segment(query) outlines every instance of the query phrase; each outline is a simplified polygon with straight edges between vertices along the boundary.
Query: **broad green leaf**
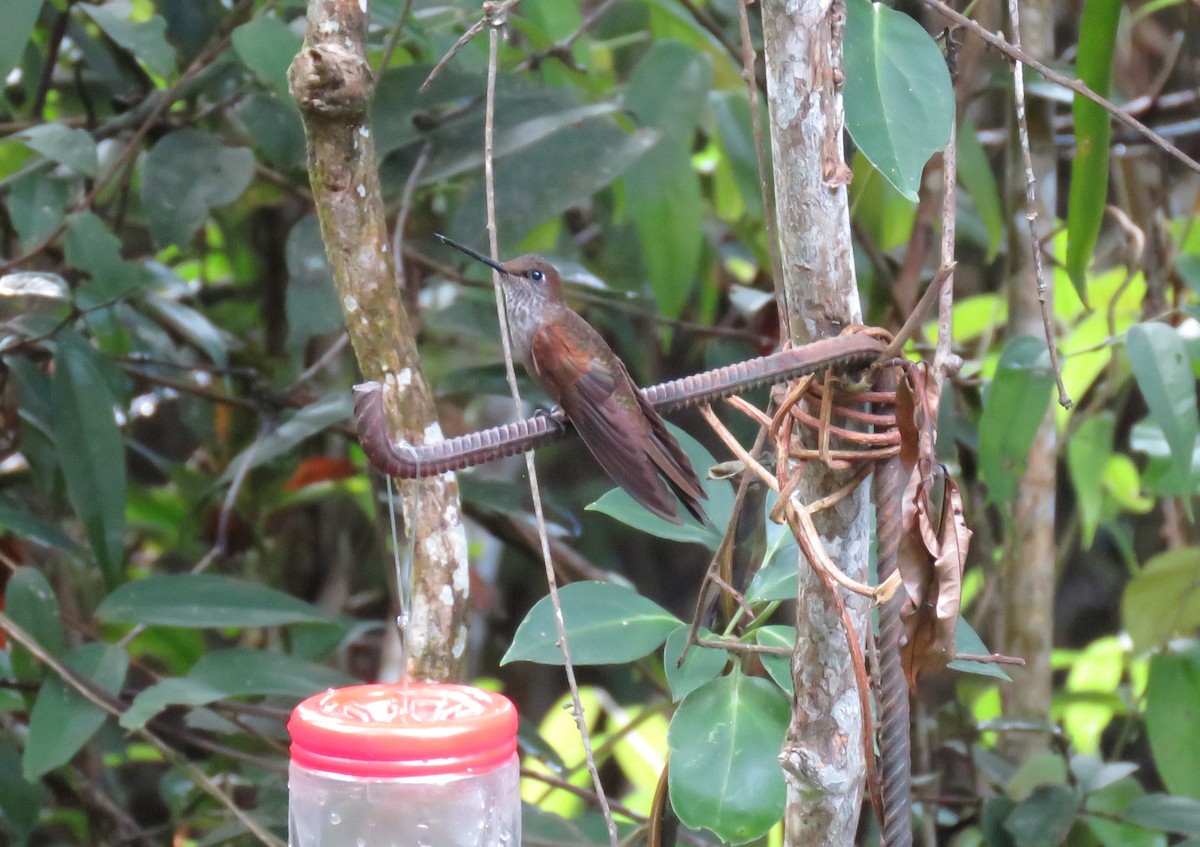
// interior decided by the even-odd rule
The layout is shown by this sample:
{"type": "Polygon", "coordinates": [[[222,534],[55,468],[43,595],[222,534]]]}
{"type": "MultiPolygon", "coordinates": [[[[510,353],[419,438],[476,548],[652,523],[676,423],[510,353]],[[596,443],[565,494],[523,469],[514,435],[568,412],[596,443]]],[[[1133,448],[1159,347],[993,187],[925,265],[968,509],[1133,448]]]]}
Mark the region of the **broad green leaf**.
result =
{"type": "Polygon", "coordinates": [[[660,312],[669,317],[679,317],[697,283],[704,238],[703,229],[697,225],[705,213],[699,178],[685,149],[663,141],[645,156],[626,175],[626,194],[630,211],[638,231],[645,266],[660,312]]]}
{"type": "Polygon", "coordinates": [[[1133,800],[1126,813],[1126,817],[1130,822],[1148,829],[1194,836],[1200,836],[1200,802],[1191,797],[1170,796],[1165,794],[1148,794],[1133,800]]]}
{"type": "Polygon", "coordinates": [[[0,28],[0,79],[7,77],[9,73],[20,61],[35,26],[43,0],[5,0],[4,26],[0,28]]]}
{"type": "Polygon", "coordinates": [[[96,147],[90,133],[82,129],[73,129],[58,123],[48,123],[35,126],[20,133],[17,137],[29,147],[48,159],[66,165],[84,176],[95,176],[100,168],[96,147]]]}
{"type": "Polygon", "coordinates": [[[701,481],[708,498],[701,503],[713,522],[713,526],[702,526],[680,505],[679,510],[684,523],[679,525],[673,524],[651,513],[621,489],[611,490],[586,508],[601,512],[639,530],[668,540],[700,543],[715,551],[720,544],[722,532],[716,528],[727,526],[732,512],[735,495],[732,487],[727,481],[707,479],[707,470],[716,462],[703,446],[684,431],[669,423],[668,427],[688,456],[701,481]]]}
{"type": "Polygon", "coordinates": [[[176,59],[174,49],[165,39],[166,21],[158,14],[142,22],[134,22],[111,7],[103,7],[81,2],[78,7],[87,14],[111,39],[145,65],[151,72],[160,77],[168,77],[175,71],[176,59]]]}
{"type": "Polygon", "coordinates": [[[707,828],[728,843],[741,844],[765,835],[783,814],[786,792],[782,768],[778,760],[790,715],[788,698],[771,681],[746,675],[737,669],[712,681],[685,697],[672,718],[668,735],[670,755],[669,786],[671,803],[683,824],[693,829],[707,828]]]}
{"type": "Polygon", "coordinates": [[[299,352],[312,336],[340,330],[344,325],[342,313],[320,233],[318,219],[314,216],[306,216],[298,221],[289,232],[285,248],[285,259],[288,271],[288,283],[286,293],[286,306],[289,348],[299,352]]]}
{"type": "Polygon", "coordinates": [[[9,530],[21,537],[24,541],[31,542],[50,549],[54,549],[75,555],[81,551],[79,545],[65,533],[56,524],[32,514],[24,509],[18,502],[8,497],[0,496],[0,528],[9,530]]]}
{"type": "MultiPolygon", "coordinates": [[[[730,656],[726,650],[701,646],[693,644],[688,651],[686,660],[680,668],[679,662],[691,625],[684,625],[671,632],[666,641],[663,655],[664,671],[671,690],[673,700],[677,701],[717,676],[725,668],[730,656]]],[[[712,638],[714,633],[702,628],[698,635],[703,638],[712,638]]]]}
{"type": "Polygon", "coordinates": [[[1170,446],[1175,465],[1185,474],[1190,467],[1200,423],[1195,395],[1195,379],[1183,340],[1175,329],[1162,323],[1142,323],[1129,328],[1126,337],[1126,349],[1139,388],[1149,408],[1151,417],[1161,428],[1170,446]]]}
{"type": "Polygon", "coordinates": [[[114,416],[115,402],[101,369],[96,351],[81,337],[71,330],[58,333],[53,384],[54,434],[69,500],[84,526],[94,553],[108,584],[116,585],[123,571],[125,522],[126,466],[124,441],[114,416]]]}
{"type": "Polygon", "coordinates": [[[849,188],[852,216],[855,223],[865,228],[880,250],[891,251],[907,243],[910,238],[915,219],[916,204],[901,194],[875,167],[861,149],[854,154],[851,164],[853,178],[849,188]]]}
{"type": "Polygon", "coordinates": [[[845,50],[845,124],[856,145],[899,192],[911,201],[917,201],[921,175],[926,161],[948,143],[954,117],[954,94],[944,57],[925,29],[909,16],[868,0],[848,0],[846,5],[845,50]]]}
{"type": "Polygon", "coordinates": [[[1081,799],[1074,789],[1064,785],[1038,787],[1028,799],[1018,804],[1005,821],[1004,826],[1018,847],[1054,847],[1065,840],[1080,811],[1081,799]]]}
{"type": "Polygon", "coordinates": [[[19,753],[7,743],[7,739],[0,739],[0,818],[12,834],[11,847],[24,847],[37,823],[45,804],[46,791],[40,781],[25,779],[21,772],[21,758],[19,753]]]}
{"type": "Polygon", "coordinates": [[[285,98],[290,97],[287,78],[288,68],[302,46],[302,38],[280,19],[272,17],[259,17],[233,29],[232,38],[234,49],[241,61],[257,76],[273,88],[275,92],[285,98]]]}
{"type": "MultiPolygon", "coordinates": [[[[760,659],[767,672],[780,688],[790,697],[794,694],[794,684],[791,668],[791,656],[761,654],[760,659]]],[[[762,646],[794,648],[796,632],[794,626],[768,625],[755,631],[756,643],[762,646]]]]}
{"type": "MultiPolygon", "coordinates": [[[[61,680],[57,675],[51,675],[42,686],[30,715],[22,771],[27,779],[33,780],[70,761],[102,725],[108,713],[61,680]]],[[[93,642],[81,646],[65,657],[64,664],[111,695],[118,695],[125,680],[129,658],[122,646],[93,642]]]]}
{"type": "MultiPolygon", "coordinates": [[[[1066,267],[1073,285],[1084,304],[1088,304],[1086,272],[1098,237],[1107,199],[1111,118],[1105,109],[1076,93],[1073,106],[1076,145],[1072,164],[1068,206],[1066,267]]],[[[1123,0],[1086,0],[1080,20],[1075,77],[1096,92],[1107,97],[1110,87],[1114,49],[1123,0]]]]}
{"type": "Polygon", "coordinates": [[[146,308],[164,324],[188,342],[205,353],[214,364],[222,368],[228,366],[228,351],[230,344],[230,339],[202,313],[179,301],[156,294],[149,294],[144,301],[146,308]]]}
{"type": "Polygon", "coordinates": [[[347,419],[352,413],[352,400],[345,390],[336,390],[301,409],[270,433],[260,438],[231,461],[219,479],[218,484],[227,484],[245,467],[254,468],[287,452],[305,440],[347,419]]]}
{"type": "Polygon", "coordinates": [[[1018,336],[1009,340],[1002,352],[994,379],[985,399],[979,426],[979,460],[981,476],[988,486],[990,500],[999,503],[1009,503],[1016,495],[1018,482],[1025,469],[1027,454],[1051,400],[1051,391],[1054,381],[1044,340],[1030,336],[1018,336]]]}
{"type": "Polygon", "coordinates": [[[158,574],[127,583],[109,594],[96,610],[96,617],[105,622],[203,628],[236,627],[261,627],[310,622],[330,622],[330,618],[325,612],[297,598],[261,584],[214,574],[158,574]]]}
{"type": "Polygon", "coordinates": [[[1187,653],[1163,653],[1151,657],[1149,679],[1146,691],[1146,730],[1157,770],[1168,790],[1174,794],[1200,799],[1200,650],[1194,648],[1187,653]]]}
{"type": "Polygon", "coordinates": [[[121,242],[100,217],[90,211],[81,211],[69,215],[64,242],[66,258],[69,265],[89,275],[91,279],[79,286],[76,292],[76,304],[82,308],[89,308],[114,301],[144,288],[152,282],[151,274],[141,266],[121,258],[121,242]]]}
{"type": "MultiPolygon", "coordinates": [[[[746,593],[747,602],[752,603],[780,600],[792,600],[797,597],[798,585],[799,548],[795,538],[786,527],[768,523],[769,542],[762,566],[754,576],[746,593]]],[[[776,500],[768,499],[767,508],[772,509],[776,500]]]]}
{"type": "Polygon", "coordinates": [[[969,115],[963,118],[956,136],[958,178],[964,189],[971,198],[985,225],[988,237],[987,263],[993,261],[1004,236],[1005,220],[995,176],[983,147],[979,141],[977,128],[969,115]]]}
{"type": "Polygon", "coordinates": [[[243,126],[250,139],[268,164],[285,171],[293,171],[303,167],[305,161],[306,145],[303,127],[296,109],[281,98],[265,92],[250,92],[234,106],[234,113],[243,126]]]}
{"type": "Polygon", "coordinates": [[[229,204],[241,196],[253,177],[255,164],[254,154],[247,148],[225,147],[217,136],[186,127],[161,138],[144,158],[140,194],[155,245],[186,244],[205,221],[211,209],[229,204]]]}
{"type": "MultiPolygon", "coordinates": [[[[657,649],[681,622],[656,604],[629,588],[609,583],[593,582],[578,582],[562,587],[559,594],[572,661],[576,665],[628,663],[642,657],[657,649]]],[[[563,662],[551,598],[547,596],[535,604],[518,628],[510,647],[501,661],[501,665],[516,661],[529,661],[560,666],[563,662]]]]}
{"type": "MultiPolygon", "coordinates": [[[[1153,420],[1146,418],[1134,425],[1130,434],[1130,447],[1133,451],[1145,454],[1149,459],[1142,474],[1142,481],[1150,494],[1190,495],[1196,492],[1196,479],[1200,477],[1200,443],[1193,451],[1189,464],[1181,466],[1175,463],[1171,446],[1161,428],[1153,420]]],[[[1189,501],[1184,502],[1185,509],[1189,501]]]]}
{"type": "Polygon", "coordinates": [[[22,250],[31,249],[54,231],[61,223],[65,214],[69,193],[67,182],[57,178],[47,171],[34,171],[13,181],[10,186],[6,200],[10,218],[19,237],[22,250]]]}
{"type": "Polygon", "coordinates": [[[641,125],[659,131],[659,144],[625,174],[626,197],[630,213],[637,226],[646,268],[661,312],[671,317],[679,316],[695,286],[704,237],[703,228],[696,224],[705,216],[699,178],[691,164],[691,139],[704,107],[712,78],[711,61],[704,55],[674,40],[658,40],[632,73],[623,104],[641,125]]]}
{"type": "Polygon", "coordinates": [[[1070,770],[1080,790],[1086,794],[1101,790],[1133,774],[1140,768],[1138,764],[1131,762],[1105,762],[1095,755],[1077,754],[1070,758],[1070,770]]]}
{"type": "Polygon", "coordinates": [[[1017,770],[1004,784],[1005,792],[1013,799],[1019,802],[1023,802],[1031,797],[1037,788],[1067,784],[1068,777],[1067,764],[1061,756],[1055,753],[1044,753],[1027,759],[1021,763],[1017,770]]]}
{"type": "Polygon", "coordinates": [[[1186,547],[1161,553],[1148,560],[1126,585],[1122,605],[1124,626],[1138,651],[1151,650],[1164,644],[1177,633],[1188,633],[1200,624],[1200,547],[1186,547]]]}
{"type": "MultiPolygon", "coordinates": [[[[956,654],[988,655],[991,651],[987,648],[982,639],[965,618],[960,615],[956,624],[955,645],[956,654]]],[[[1011,678],[999,664],[970,660],[954,659],[947,664],[948,668],[962,672],[991,677],[1011,682],[1011,678]]]]}
{"type": "Polygon", "coordinates": [[[185,676],[166,679],[141,691],[120,719],[121,726],[127,729],[139,728],[161,711],[171,705],[201,706],[225,698],[248,696],[269,696],[287,698],[295,702],[326,689],[355,684],[356,678],[330,668],[302,660],[281,652],[235,648],[206,653],[185,676]]]}
{"type": "Polygon", "coordinates": [[[1104,847],[1166,847],[1167,841],[1162,834],[1147,830],[1121,819],[1132,803],[1144,795],[1144,791],[1135,779],[1125,778],[1087,794],[1084,819],[1087,826],[1104,847]]]}
{"type": "Polygon", "coordinates": [[[1090,549],[1101,518],[1104,499],[1103,482],[1108,459],[1112,453],[1112,448],[1115,424],[1111,415],[1102,414],[1086,419],[1073,434],[1068,444],[1068,466],[1077,498],[1084,548],[1090,549]]]}
{"type": "MultiPolygon", "coordinates": [[[[608,118],[597,118],[569,127],[505,158],[503,167],[496,171],[497,216],[502,248],[517,244],[538,225],[587,200],[596,192],[610,185],[653,145],[658,136],[653,130],[640,130],[627,135],[608,118]]],[[[451,236],[467,244],[477,242],[484,231],[484,200],[482,183],[477,183],[460,203],[451,228],[451,236]]]]}
{"type": "Polygon", "coordinates": [[[1113,636],[1094,639],[1073,661],[1063,694],[1059,699],[1053,718],[1060,721],[1078,751],[1099,752],[1102,734],[1118,712],[1124,713],[1117,692],[1125,672],[1128,649],[1123,639],[1113,636]],[[1104,694],[1114,692],[1109,702],[1105,702],[1104,694]]]}
{"type": "MultiPolygon", "coordinates": [[[[57,598],[48,580],[40,570],[31,566],[23,566],[13,570],[5,589],[5,613],[45,650],[53,656],[60,656],[66,651],[66,639],[57,598]]],[[[17,679],[27,681],[40,679],[44,674],[42,665],[24,648],[14,643],[11,656],[13,672],[17,679]]]]}

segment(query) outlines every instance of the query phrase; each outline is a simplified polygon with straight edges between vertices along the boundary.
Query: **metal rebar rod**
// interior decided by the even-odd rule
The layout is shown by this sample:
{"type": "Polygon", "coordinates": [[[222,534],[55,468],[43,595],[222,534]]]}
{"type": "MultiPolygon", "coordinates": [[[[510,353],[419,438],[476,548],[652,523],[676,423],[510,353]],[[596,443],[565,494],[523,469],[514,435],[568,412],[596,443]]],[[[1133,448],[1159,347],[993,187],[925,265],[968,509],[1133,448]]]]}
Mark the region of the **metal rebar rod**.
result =
{"type": "MultiPolygon", "coordinates": [[[[377,382],[367,382],[354,387],[354,406],[357,431],[366,456],[375,468],[396,478],[413,479],[461,469],[535,449],[569,432],[571,426],[560,410],[438,442],[418,446],[391,438],[384,409],[382,386],[377,382]]],[[[643,396],[660,412],[670,412],[830,368],[847,371],[867,366],[877,360],[886,347],[878,338],[861,333],[850,333],[642,389],[643,396]]]]}
{"type": "MultiPolygon", "coordinates": [[[[884,847],[910,847],[913,843],[912,812],[910,723],[910,691],[901,660],[900,646],[904,631],[900,611],[906,595],[902,587],[879,610],[879,689],[877,698],[881,792],[883,808],[882,839],[884,847]]],[[[902,459],[897,455],[876,464],[873,483],[876,517],[878,578],[881,584],[896,571],[902,531],[902,504],[906,483],[902,459]]],[[[881,389],[895,389],[895,375],[889,371],[882,376],[877,386],[881,389]]]]}

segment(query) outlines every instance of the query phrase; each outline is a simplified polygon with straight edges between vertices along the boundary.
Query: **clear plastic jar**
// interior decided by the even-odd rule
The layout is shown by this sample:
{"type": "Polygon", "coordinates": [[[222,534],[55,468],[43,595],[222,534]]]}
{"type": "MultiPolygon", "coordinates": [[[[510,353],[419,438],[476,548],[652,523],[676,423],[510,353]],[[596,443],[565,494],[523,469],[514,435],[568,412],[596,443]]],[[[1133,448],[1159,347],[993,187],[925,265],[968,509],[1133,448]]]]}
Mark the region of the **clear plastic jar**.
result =
{"type": "Polygon", "coordinates": [[[289,846],[294,847],[520,847],[519,767],[516,750],[517,714],[511,702],[499,694],[466,686],[445,684],[375,685],[330,690],[305,700],[294,709],[288,727],[292,739],[289,778],[289,846]]]}

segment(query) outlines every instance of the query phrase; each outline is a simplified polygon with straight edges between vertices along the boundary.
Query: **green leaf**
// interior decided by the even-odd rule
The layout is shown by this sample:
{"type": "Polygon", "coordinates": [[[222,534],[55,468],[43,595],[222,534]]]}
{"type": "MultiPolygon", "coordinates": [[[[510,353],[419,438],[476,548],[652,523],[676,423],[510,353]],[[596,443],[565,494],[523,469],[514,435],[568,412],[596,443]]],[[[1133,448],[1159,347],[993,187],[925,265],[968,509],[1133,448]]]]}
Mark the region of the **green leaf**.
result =
{"type": "MultiPolygon", "coordinates": [[[[794,684],[791,668],[791,656],[760,654],[760,660],[770,676],[790,698],[794,693],[794,684]]],[[[755,632],[756,643],[763,646],[794,648],[796,632],[794,626],[770,625],[762,627],[755,632]]]]}
{"type": "MultiPolygon", "coordinates": [[[[688,651],[686,660],[681,668],[678,663],[691,627],[685,624],[671,632],[665,643],[663,658],[665,674],[672,693],[673,700],[678,701],[693,691],[716,677],[725,668],[730,656],[726,650],[701,646],[693,644],[688,651]]],[[[700,638],[712,638],[713,634],[703,627],[699,632],[700,638]]]]}
{"type": "MultiPolygon", "coordinates": [[[[61,656],[66,650],[65,632],[56,595],[48,580],[40,570],[31,566],[22,566],[13,571],[5,589],[5,613],[52,656],[61,656]]],[[[40,680],[44,674],[41,664],[24,648],[14,643],[11,656],[13,672],[18,681],[40,680]]]]}
{"type": "Polygon", "coordinates": [[[228,366],[228,349],[230,345],[230,339],[202,313],[179,301],[156,294],[146,295],[144,304],[149,312],[154,315],[166,326],[178,334],[189,343],[205,353],[214,364],[223,368],[228,366]]]}
{"type": "Polygon", "coordinates": [[[68,201],[69,189],[67,183],[46,172],[34,171],[13,181],[8,192],[7,203],[10,217],[20,239],[22,250],[30,250],[56,229],[62,222],[68,201]]]}
{"type": "Polygon", "coordinates": [[[337,389],[301,409],[270,433],[260,438],[231,461],[219,479],[218,484],[228,484],[244,467],[253,468],[259,466],[289,451],[305,440],[347,419],[352,413],[352,399],[346,391],[337,389]]]}
{"type": "Polygon", "coordinates": [[[309,622],[330,622],[331,618],[323,611],[293,596],[260,584],[213,574],[151,575],[126,584],[109,594],[96,610],[96,616],[101,620],[114,623],[143,624],[201,628],[238,627],[262,627],[309,622]]]}
{"type": "MultiPolygon", "coordinates": [[[[1068,206],[1066,267],[1070,278],[1083,303],[1088,304],[1086,271],[1098,238],[1107,199],[1111,118],[1105,109],[1076,93],[1073,103],[1076,145],[1072,164],[1068,206]]],[[[1080,19],[1075,76],[1095,92],[1107,96],[1110,88],[1114,49],[1123,0],[1086,0],[1080,19]]]]}
{"type": "MultiPolygon", "coordinates": [[[[50,676],[42,686],[30,715],[22,768],[25,778],[33,780],[70,761],[102,725],[109,713],[88,700],[57,676],[50,676]]],[[[77,648],[64,659],[65,665],[111,695],[119,695],[128,667],[129,657],[122,647],[94,641],[77,648]]]]}
{"type": "Polygon", "coordinates": [[[684,431],[668,422],[667,426],[688,456],[708,496],[703,505],[713,522],[712,526],[701,525],[686,510],[680,509],[684,523],[675,525],[651,513],[620,488],[611,490],[586,508],[601,512],[641,531],[673,541],[700,543],[715,551],[721,542],[722,532],[716,528],[726,526],[732,513],[735,495],[731,485],[726,481],[708,479],[706,470],[717,463],[703,446],[684,431]]]}
{"type": "Polygon", "coordinates": [[[1175,329],[1162,323],[1142,323],[1129,328],[1126,337],[1126,349],[1139,388],[1149,408],[1151,417],[1161,428],[1170,446],[1174,464],[1181,469],[1190,469],[1200,423],[1195,395],[1195,380],[1183,340],[1175,329]]]}
{"type": "Polygon", "coordinates": [[[122,575],[124,554],[126,471],[124,440],[114,417],[115,402],[101,369],[97,354],[88,342],[71,330],[58,333],[53,382],[54,434],[69,500],[84,526],[94,553],[108,584],[115,585],[122,575]]]}
{"type": "Polygon", "coordinates": [[[990,501],[1008,503],[1016,497],[1018,480],[1024,471],[1028,452],[1051,400],[1051,390],[1054,380],[1044,339],[1029,336],[1018,336],[1009,340],[1001,354],[995,377],[985,400],[979,426],[979,459],[981,476],[988,485],[990,501]]]}
{"type": "Polygon", "coordinates": [[[114,301],[146,287],[152,280],[150,273],[137,264],[122,259],[120,241],[103,220],[91,211],[79,211],[68,216],[64,245],[68,264],[90,276],[91,280],[81,285],[76,292],[76,303],[81,308],[89,308],[114,301]]]}
{"type": "MultiPolygon", "coordinates": [[[[613,182],[652,146],[659,136],[652,130],[640,130],[627,135],[608,118],[597,118],[569,127],[504,158],[504,166],[496,171],[497,216],[502,248],[518,243],[536,227],[584,201],[613,182]]],[[[475,243],[485,230],[483,189],[481,181],[469,191],[458,207],[451,229],[451,236],[467,244],[475,243]]]]}
{"type": "Polygon", "coordinates": [[[1078,502],[1079,514],[1082,530],[1082,543],[1085,548],[1090,549],[1101,518],[1104,499],[1104,480],[1107,463],[1112,451],[1115,424],[1111,415],[1101,414],[1085,420],[1073,434],[1068,444],[1068,466],[1078,502]]]}
{"type": "Polygon", "coordinates": [[[20,536],[23,540],[37,544],[47,548],[66,552],[76,556],[80,551],[80,546],[55,524],[29,513],[13,500],[7,497],[0,497],[0,527],[11,531],[20,536]]]}
{"type": "Polygon", "coordinates": [[[136,23],[109,7],[102,7],[81,2],[78,7],[91,17],[94,22],[117,44],[145,64],[146,68],[159,77],[168,77],[175,71],[176,59],[174,50],[165,38],[166,22],[161,16],[155,15],[145,21],[136,23]]]}
{"type": "Polygon", "coordinates": [[[1005,220],[995,176],[984,149],[979,141],[977,128],[969,116],[964,116],[956,137],[958,177],[965,191],[971,198],[984,223],[988,236],[988,246],[986,261],[990,263],[994,260],[1004,236],[1005,220]]]}
{"type": "Polygon", "coordinates": [[[254,177],[255,157],[249,149],[223,146],[220,139],[215,135],[188,128],[176,131],[161,139],[146,155],[143,167],[140,194],[155,244],[160,247],[170,244],[186,244],[205,221],[211,209],[231,203],[241,196],[254,177]]]}
{"type": "MultiPolygon", "coordinates": [[[[753,135],[750,106],[743,92],[712,91],[709,96],[709,104],[715,120],[723,151],[730,164],[734,179],[749,211],[760,218],[763,213],[763,201],[753,135]]],[[[770,150],[768,144],[765,152],[768,158],[766,166],[770,174],[770,150]]]]}
{"type": "Polygon", "coordinates": [[[1038,787],[1029,798],[1018,805],[1007,817],[1004,826],[1018,847],[1054,847],[1064,841],[1080,810],[1080,798],[1072,788],[1062,785],[1038,787]]]}
{"type": "Polygon", "coordinates": [[[844,47],[846,71],[845,98],[846,126],[857,146],[898,191],[912,202],[917,200],[922,170],[931,155],[943,149],[949,139],[955,112],[953,90],[944,57],[926,31],[915,20],[884,5],[862,0],[848,0],[844,47]]]}
{"type": "Polygon", "coordinates": [[[344,325],[342,313],[320,233],[318,218],[308,215],[296,222],[289,233],[285,248],[285,258],[289,276],[286,293],[286,308],[289,348],[299,352],[312,336],[340,330],[344,325]]]}
{"type": "MultiPolygon", "coordinates": [[[[965,654],[988,655],[991,651],[987,648],[982,639],[965,618],[960,616],[956,624],[955,645],[955,652],[965,654]]],[[[1011,682],[1011,678],[999,664],[970,660],[954,659],[947,664],[948,668],[962,672],[991,677],[1011,682]]]]}
{"type": "Polygon", "coordinates": [[[285,698],[295,702],[326,689],[354,684],[357,680],[350,675],[279,652],[247,649],[228,649],[205,653],[185,677],[166,679],[141,691],[119,721],[125,729],[139,728],[161,711],[171,705],[200,706],[225,698],[249,696],[269,696],[285,698]]]}
{"type": "Polygon", "coordinates": [[[1125,778],[1092,792],[1087,796],[1085,810],[1090,813],[1082,816],[1088,828],[1105,847],[1166,847],[1167,841],[1163,835],[1120,820],[1131,804],[1145,792],[1133,778],[1125,778]]]}
{"type": "Polygon", "coordinates": [[[691,163],[691,141],[711,87],[712,69],[708,57],[678,42],[666,39],[657,41],[632,73],[623,106],[644,126],[657,130],[661,137],[657,145],[625,174],[626,198],[640,237],[646,268],[661,312],[671,317],[679,315],[695,287],[704,238],[703,228],[698,225],[705,213],[699,178],[691,163]]]}
{"type": "Polygon", "coordinates": [[[1200,624],[1200,548],[1189,547],[1166,551],[1149,559],[1126,585],[1122,605],[1124,627],[1132,639],[1136,650],[1145,651],[1160,647],[1178,633],[1188,633],[1200,624]]]}
{"type": "Polygon", "coordinates": [[[302,38],[283,21],[273,17],[261,17],[239,26],[233,30],[232,39],[234,49],[241,61],[257,76],[272,87],[276,93],[286,98],[290,97],[287,78],[288,68],[302,46],[302,38]]]}
{"type": "Polygon", "coordinates": [[[0,740],[0,819],[12,834],[11,847],[24,847],[38,821],[41,812],[45,807],[45,789],[39,781],[27,780],[22,776],[20,755],[4,740],[0,740]]]}
{"type": "Polygon", "coordinates": [[[748,676],[736,669],[686,696],[673,717],[668,731],[670,800],[682,823],[692,829],[707,828],[727,842],[738,845],[765,835],[782,817],[786,795],[784,776],[778,759],[789,719],[789,699],[768,680],[748,676]]]}
{"type": "MultiPolygon", "coordinates": [[[[680,625],[680,621],[656,604],[629,588],[615,584],[596,582],[578,582],[562,587],[559,594],[572,660],[575,665],[621,664],[630,662],[649,654],[663,644],[669,633],[680,625]]],[[[551,598],[547,596],[535,604],[518,628],[510,647],[501,661],[501,665],[516,661],[529,661],[560,666],[563,662],[551,598]]]]}
{"type": "Polygon", "coordinates": [[[1126,818],[1131,822],[1148,829],[1194,836],[1200,836],[1200,802],[1190,797],[1171,796],[1164,794],[1148,794],[1133,800],[1126,813],[1126,818]]]}
{"type": "Polygon", "coordinates": [[[35,26],[42,4],[42,0],[5,0],[5,9],[4,26],[0,28],[0,79],[7,77],[9,73],[20,61],[35,26]]]}
{"type": "Polygon", "coordinates": [[[32,149],[46,158],[65,165],[85,176],[95,176],[99,170],[99,162],[95,143],[88,131],[81,129],[73,129],[58,123],[48,123],[35,126],[20,133],[16,137],[32,149]]]}
{"type": "Polygon", "coordinates": [[[1156,766],[1166,788],[1174,794],[1200,799],[1200,650],[1194,649],[1186,653],[1166,653],[1152,656],[1146,692],[1146,730],[1156,766]]]}
{"type": "Polygon", "coordinates": [[[234,113],[266,162],[279,169],[290,171],[302,168],[305,162],[306,145],[303,127],[296,109],[279,97],[263,92],[250,92],[234,106],[234,113]]]}

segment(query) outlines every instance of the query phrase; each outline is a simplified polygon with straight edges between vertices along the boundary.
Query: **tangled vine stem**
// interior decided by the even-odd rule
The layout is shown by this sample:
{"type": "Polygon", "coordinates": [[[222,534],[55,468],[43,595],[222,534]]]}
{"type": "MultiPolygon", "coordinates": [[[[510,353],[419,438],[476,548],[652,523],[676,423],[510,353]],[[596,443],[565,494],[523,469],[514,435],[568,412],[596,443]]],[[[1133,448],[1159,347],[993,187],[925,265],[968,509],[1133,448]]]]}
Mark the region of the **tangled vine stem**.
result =
{"type": "MultiPolygon", "coordinates": [[[[560,412],[541,415],[431,444],[415,445],[392,439],[383,410],[383,386],[376,381],[355,386],[354,406],[358,435],[369,462],[380,471],[400,479],[423,478],[484,463],[535,449],[567,433],[571,425],[560,412]]],[[[830,369],[850,371],[875,363],[885,350],[885,343],[869,334],[853,332],[643,389],[643,395],[659,412],[669,412],[709,402],[747,390],[830,369]]]]}

